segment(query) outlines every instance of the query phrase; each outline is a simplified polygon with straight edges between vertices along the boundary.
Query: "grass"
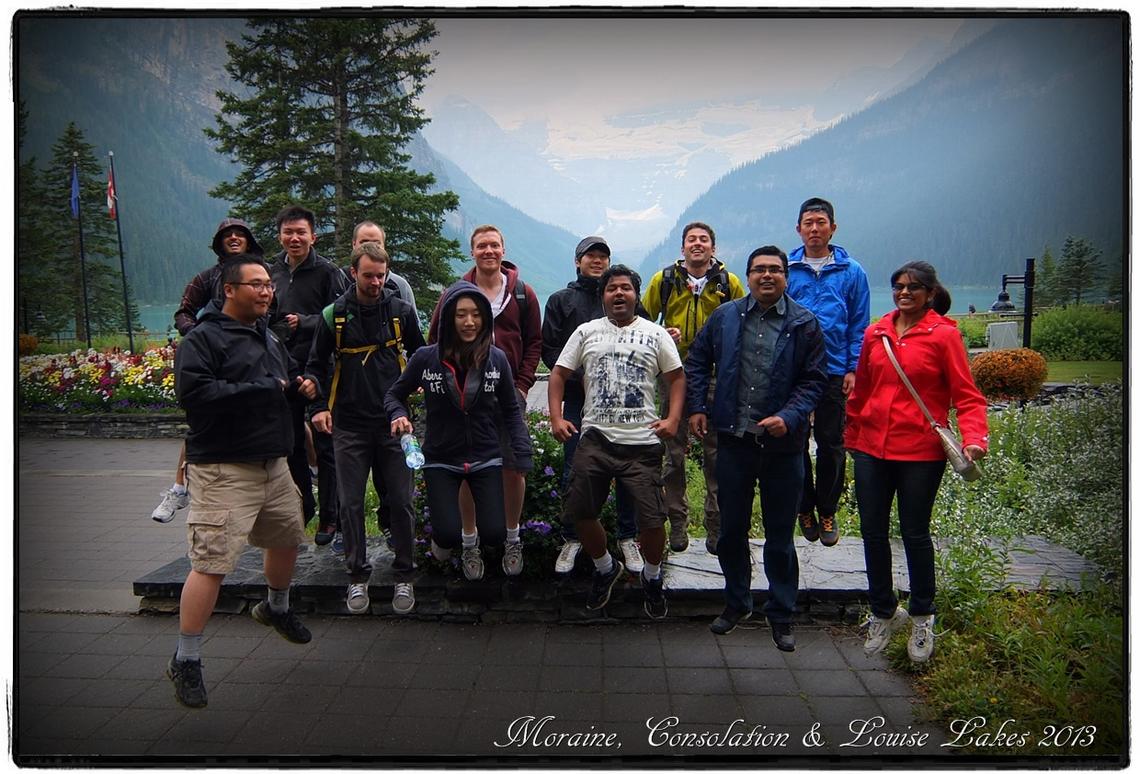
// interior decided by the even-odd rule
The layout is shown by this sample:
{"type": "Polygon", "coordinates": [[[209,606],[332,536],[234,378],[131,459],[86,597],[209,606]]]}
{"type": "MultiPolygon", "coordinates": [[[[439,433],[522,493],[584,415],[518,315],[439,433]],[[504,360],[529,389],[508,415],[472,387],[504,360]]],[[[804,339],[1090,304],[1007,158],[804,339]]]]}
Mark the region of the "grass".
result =
{"type": "Polygon", "coordinates": [[[1121,361],[1049,361],[1047,382],[1068,382],[1083,381],[1096,385],[1112,380],[1121,379],[1123,374],[1123,365],[1121,361]]]}

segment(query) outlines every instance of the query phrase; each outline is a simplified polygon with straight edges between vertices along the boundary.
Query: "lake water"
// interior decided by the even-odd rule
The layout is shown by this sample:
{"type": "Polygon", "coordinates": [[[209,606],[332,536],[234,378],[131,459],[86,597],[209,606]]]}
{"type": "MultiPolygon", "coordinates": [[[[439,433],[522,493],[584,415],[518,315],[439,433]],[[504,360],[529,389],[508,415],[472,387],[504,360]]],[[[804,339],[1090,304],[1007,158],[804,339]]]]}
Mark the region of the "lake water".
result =
{"type": "MultiPolygon", "coordinates": [[[[952,288],[953,304],[951,315],[965,315],[971,302],[979,312],[987,311],[996,298],[999,287],[974,287],[952,288]]],[[[140,321],[148,331],[163,332],[173,323],[173,315],[179,304],[144,305],[139,307],[140,321]]],[[[871,317],[878,317],[893,309],[892,295],[889,289],[871,288],[871,317]]],[[[1023,307],[1023,289],[1019,287],[1011,287],[1011,298],[1019,310],[1023,307]]],[[[546,297],[539,295],[540,306],[545,306],[546,297]]]]}

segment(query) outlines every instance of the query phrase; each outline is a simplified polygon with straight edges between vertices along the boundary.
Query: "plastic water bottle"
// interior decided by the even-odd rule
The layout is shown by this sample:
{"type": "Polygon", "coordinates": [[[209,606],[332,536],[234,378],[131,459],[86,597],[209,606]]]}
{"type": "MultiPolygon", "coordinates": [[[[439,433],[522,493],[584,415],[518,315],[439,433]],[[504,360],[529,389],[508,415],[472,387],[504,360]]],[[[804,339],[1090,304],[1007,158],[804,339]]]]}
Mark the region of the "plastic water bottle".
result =
{"type": "Polygon", "coordinates": [[[411,433],[406,433],[400,437],[400,444],[405,456],[405,463],[409,469],[418,470],[425,464],[425,458],[422,452],[420,444],[415,436],[411,433]]]}

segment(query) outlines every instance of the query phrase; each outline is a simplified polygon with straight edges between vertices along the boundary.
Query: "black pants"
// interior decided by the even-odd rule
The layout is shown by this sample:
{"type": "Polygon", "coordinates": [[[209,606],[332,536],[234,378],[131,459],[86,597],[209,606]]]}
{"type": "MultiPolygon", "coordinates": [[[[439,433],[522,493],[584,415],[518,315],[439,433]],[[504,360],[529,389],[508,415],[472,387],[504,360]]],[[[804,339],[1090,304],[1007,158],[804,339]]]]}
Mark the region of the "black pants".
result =
{"type": "Polygon", "coordinates": [[[383,481],[391,515],[391,531],[395,554],[393,566],[400,574],[413,571],[414,520],[413,505],[413,473],[406,465],[399,441],[390,434],[387,422],[378,421],[366,428],[335,427],[332,436],[338,474],[341,529],[344,541],[346,568],[353,583],[367,582],[373,566],[368,562],[364,522],[364,499],[369,472],[377,489],[383,481]]]}
{"type": "Polygon", "coordinates": [[[932,509],[946,465],[945,461],[896,461],[880,459],[862,452],[853,452],[855,468],[855,488],[858,505],[872,613],[879,618],[891,618],[899,603],[894,589],[891,550],[889,539],[891,506],[897,492],[900,529],[905,551],[911,588],[908,609],[911,615],[934,614],[935,578],[934,553],[930,530],[932,509]]]}
{"type": "Polygon", "coordinates": [[[798,513],[807,513],[816,508],[821,515],[835,515],[839,499],[845,487],[845,472],[846,460],[843,442],[846,398],[842,391],[843,377],[831,375],[824,393],[814,412],[813,429],[817,447],[814,480],[812,462],[806,436],[803,455],[804,481],[798,509],[798,513]]]}
{"type": "Polygon", "coordinates": [[[455,549],[461,545],[461,521],[458,500],[460,484],[465,480],[468,484],[475,504],[477,528],[482,545],[498,545],[504,543],[506,538],[506,525],[501,466],[495,465],[470,473],[465,474],[428,466],[422,469],[433,539],[441,548],[455,549]]]}

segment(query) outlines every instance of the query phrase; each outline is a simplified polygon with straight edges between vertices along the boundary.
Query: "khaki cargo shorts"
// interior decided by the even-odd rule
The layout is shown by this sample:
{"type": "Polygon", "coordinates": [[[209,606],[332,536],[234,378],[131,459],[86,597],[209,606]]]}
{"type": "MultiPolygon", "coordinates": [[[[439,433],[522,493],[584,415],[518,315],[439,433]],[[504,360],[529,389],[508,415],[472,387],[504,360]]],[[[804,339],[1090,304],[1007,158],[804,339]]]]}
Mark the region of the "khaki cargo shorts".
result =
{"type": "Polygon", "coordinates": [[[261,548],[291,548],[301,545],[305,540],[300,492],[292,480],[285,457],[260,462],[240,463],[188,463],[187,474],[191,503],[187,520],[188,554],[193,570],[208,574],[227,574],[233,570],[246,544],[261,548]]]}

